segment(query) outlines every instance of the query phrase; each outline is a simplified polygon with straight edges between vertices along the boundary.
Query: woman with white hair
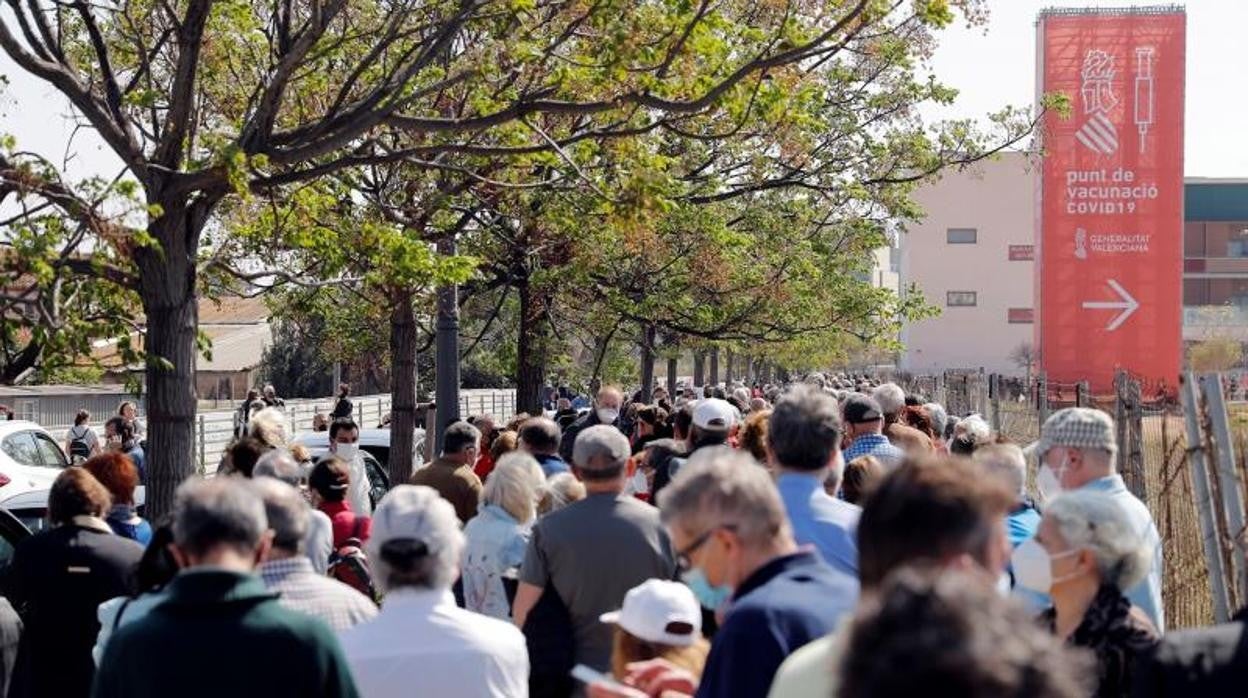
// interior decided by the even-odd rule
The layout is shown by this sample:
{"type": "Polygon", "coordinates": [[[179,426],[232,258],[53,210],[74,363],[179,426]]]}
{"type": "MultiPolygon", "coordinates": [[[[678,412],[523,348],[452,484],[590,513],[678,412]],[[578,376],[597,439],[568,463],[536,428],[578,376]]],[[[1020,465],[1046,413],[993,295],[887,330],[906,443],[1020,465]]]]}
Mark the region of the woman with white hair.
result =
{"type": "MultiPolygon", "coordinates": [[[[562,472],[550,476],[540,489],[538,507],[538,515],[542,516],[555,512],[588,496],[585,487],[571,472],[562,472]]],[[[648,483],[651,488],[654,484],[648,483]]]]}
{"type": "Polygon", "coordinates": [[[1132,526],[1126,512],[1113,498],[1097,492],[1074,491],[1062,495],[1048,505],[1035,538],[1020,545],[1011,558],[1018,585],[1051,596],[1052,607],[1041,615],[1041,622],[1072,646],[1089,649],[1098,660],[1099,684],[1095,697],[1130,696],[1133,665],[1137,657],[1148,654],[1159,641],[1159,633],[1143,611],[1132,605],[1123,592],[1148,574],[1153,552],[1132,526]]]}
{"type": "Polygon", "coordinates": [[[511,620],[511,605],[518,583],[518,571],[523,560],[531,533],[531,526],[536,517],[536,506],[545,477],[535,458],[525,453],[513,452],[502,456],[484,484],[479,512],[465,527],[466,546],[462,574],[465,605],[470,610],[504,620],[511,620]]]}
{"type": "Polygon", "coordinates": [[[287,418],[283,411],[275,407],[266,407],[252,413],[247,424],[247,435],[258,440],[270,448],[287,448],[287,418]]]}

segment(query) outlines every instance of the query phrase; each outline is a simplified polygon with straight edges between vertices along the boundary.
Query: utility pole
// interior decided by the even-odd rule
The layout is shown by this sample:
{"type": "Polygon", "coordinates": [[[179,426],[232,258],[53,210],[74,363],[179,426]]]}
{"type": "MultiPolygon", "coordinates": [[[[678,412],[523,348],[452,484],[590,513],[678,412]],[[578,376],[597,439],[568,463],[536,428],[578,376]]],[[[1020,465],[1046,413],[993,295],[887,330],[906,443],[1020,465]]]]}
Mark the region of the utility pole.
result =
{"type": "MultiPolygon", "coordinates": [[[[439,287],[437,295],[436,350],[435,360],[436,372],[436,427],[434,435],[434,454],[441,453],[446,425],[459,418],[459,398],[460,376],[458,290],[455,284],[439,287]]],[[[457,243],[453,235],[438,240],[437,251],[441,256],[450,257],[457,254],[457,243]]]]}

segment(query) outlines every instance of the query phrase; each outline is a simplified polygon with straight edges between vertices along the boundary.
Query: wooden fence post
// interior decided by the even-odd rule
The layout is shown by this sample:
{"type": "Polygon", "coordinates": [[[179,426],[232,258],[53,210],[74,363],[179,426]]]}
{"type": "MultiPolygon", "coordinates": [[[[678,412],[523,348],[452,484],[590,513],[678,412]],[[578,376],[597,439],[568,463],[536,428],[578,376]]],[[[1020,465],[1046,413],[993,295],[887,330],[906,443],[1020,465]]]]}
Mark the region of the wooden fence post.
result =
{"type": "Polygon", "coordinates": [[[1037,390],[1036,401],[1040,427],[1038,431],[1042,431],[1043,426],[1049,415],[1048,382],[1046,373],[1041,373],[1037,381],[1037,390]]]}
{"type": "Polygon", "coordinates": [[[1129,380],[1127,386],[1127,396],[1128,400],[1127,411],[1127,438],[1129,446],[1127,463],[1133,482],[1132,491],[1142,502],[1147,502],[1148,489],[1144,458],[1143,411],[1142,390],[1140,380],[1129,380]]]}

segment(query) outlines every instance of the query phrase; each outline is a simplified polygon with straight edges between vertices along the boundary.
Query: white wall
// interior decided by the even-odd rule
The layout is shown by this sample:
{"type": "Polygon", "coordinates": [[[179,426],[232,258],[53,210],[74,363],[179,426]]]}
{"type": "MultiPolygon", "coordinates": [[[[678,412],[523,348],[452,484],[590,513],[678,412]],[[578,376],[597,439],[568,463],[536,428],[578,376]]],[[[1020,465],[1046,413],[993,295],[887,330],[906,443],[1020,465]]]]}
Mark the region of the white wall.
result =
{"type": "Polygon", "coordinates": [[[960,172],[951,172],[915,194],[928,216],[901,236],[901,283],[917,283],[928,303],[940,307],[941,315],[903,327],[901,368],[919,374],[930,374],[953,368],[983,368],[989,372],[1022,375],[1023,371],[1007,358],[1020,343],[1032,341],[1033,325],[1008,323],[1009,308],[1033,308],[1034,265],[1032,261],[1009,261],[1009,245],[1033,245],[1036,195],[1035,179],[1040,171],[1023,154],[1011,153],[960,172]],[[977,307],[946,307],[947,291],[976,291],[977,307]],[[947,244],[947,228],[977,228],[976,244],[947,244]]]}

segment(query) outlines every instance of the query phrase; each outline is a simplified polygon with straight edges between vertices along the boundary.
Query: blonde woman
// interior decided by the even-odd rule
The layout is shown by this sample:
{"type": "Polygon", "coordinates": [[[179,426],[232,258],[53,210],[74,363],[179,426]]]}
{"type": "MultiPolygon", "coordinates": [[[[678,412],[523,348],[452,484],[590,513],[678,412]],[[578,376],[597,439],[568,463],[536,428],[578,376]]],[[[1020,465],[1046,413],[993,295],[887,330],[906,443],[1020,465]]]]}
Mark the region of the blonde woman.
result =
{"type": "Polygon", "coordinates": [[[518,569],[523,560],[536,516],[536,506],[544,480],[543,471],[532,456],[517,451],[503,455],[489,475],[481,492],[481,505],[477,515],[470,520],[464,530],[466,541],[462,573],[464,600],[467,609],[503,620],[511,620],[511,604],[518,582],[518,569]]]}
{"type": "Polygon", "coordinates": [[[620,611],[611,612],[601,616],[602,622],[615,625],[611,663],[613,676],[623,681],[631,663],[655,659],[663,659],[697,677],[701,676],[710,648],[709,643],[701,634],[701,607],[689,587],[679,582],[651,579],[627,592],[620,611]]]}
{"type": "Polygon", "coordinates": [[[269,448],[285,448],[287,444],[287,418],[283,411],[275,407],[267,407],[252,413],[247,426],[247,435],[256,439],[269,448]]]}

